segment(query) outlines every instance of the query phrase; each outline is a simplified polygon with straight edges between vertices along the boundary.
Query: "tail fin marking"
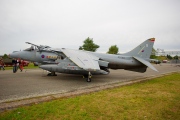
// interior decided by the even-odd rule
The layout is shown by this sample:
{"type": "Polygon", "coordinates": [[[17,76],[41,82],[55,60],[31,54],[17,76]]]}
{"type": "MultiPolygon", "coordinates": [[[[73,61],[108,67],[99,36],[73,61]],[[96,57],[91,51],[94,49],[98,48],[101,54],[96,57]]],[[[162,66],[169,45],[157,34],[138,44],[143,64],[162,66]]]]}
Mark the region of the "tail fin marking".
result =
{"type": "Polygon", "coordinates": [[[135,48],[129,52],[125,53],[124,55],[130,56],[134,56],[142,58],[150,58],[150,57],[152,50],[154,44],[155,38],[151,38],[147,40],[142,43],[135,48]]]}

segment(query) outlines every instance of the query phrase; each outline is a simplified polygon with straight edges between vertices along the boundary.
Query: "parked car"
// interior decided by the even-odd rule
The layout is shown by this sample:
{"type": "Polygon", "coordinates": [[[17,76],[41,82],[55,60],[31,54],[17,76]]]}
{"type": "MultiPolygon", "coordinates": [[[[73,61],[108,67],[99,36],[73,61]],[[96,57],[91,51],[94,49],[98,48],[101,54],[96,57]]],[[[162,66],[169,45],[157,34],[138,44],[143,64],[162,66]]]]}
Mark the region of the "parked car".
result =
{"type": "Polygon", "coordinates": [[[168,63],[170,61],[166,60],[161,61],[164,63],[168,63]]]}

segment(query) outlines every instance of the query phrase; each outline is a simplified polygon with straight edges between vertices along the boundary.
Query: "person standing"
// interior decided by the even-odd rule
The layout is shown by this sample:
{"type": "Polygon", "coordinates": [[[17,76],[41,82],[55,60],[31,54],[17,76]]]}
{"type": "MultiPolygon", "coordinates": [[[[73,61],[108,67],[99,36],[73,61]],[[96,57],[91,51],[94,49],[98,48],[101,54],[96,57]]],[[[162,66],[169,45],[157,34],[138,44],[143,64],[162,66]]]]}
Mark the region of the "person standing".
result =
{"type": "Polygon", "coordinates": [[[3,60],[2,61],[2,69],[5,70],[5,64],[3,60]]]}
{"type": "Polygon", "coordinates": [[[16,66],[16,72],[19,68],[19,63],[20,59],[15,60],[17,61],[16,66]]]}
{"type": "Polygon", "coordinates": [[[4,67],[5,65],[2,59],[0,61],[0,69],[6,70],[5,69],[4,67]]]}
{"type": "Polygon", "coordinates": [[[23,60],[19,60],[19,67],[22,73],[23,69],[24,61],[23,60]]]}
{"type": "Polygon", "coordinates": [[[13,73],[16,73],[17,69],[17,60],[15,59],[12,60],[13,68],[13,73]]]}

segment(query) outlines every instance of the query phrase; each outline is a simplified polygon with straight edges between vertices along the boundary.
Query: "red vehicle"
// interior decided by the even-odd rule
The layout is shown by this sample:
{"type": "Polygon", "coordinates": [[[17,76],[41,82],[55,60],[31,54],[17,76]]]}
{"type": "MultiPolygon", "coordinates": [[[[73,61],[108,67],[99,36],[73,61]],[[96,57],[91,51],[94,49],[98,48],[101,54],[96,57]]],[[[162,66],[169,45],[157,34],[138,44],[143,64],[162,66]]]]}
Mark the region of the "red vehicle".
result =
{"type": "MultiPolygon", "coordinates": [[[[3,60],[3,61],[6,67],[7,66],[13,66],[12,61],[14,59],[10,58],[6,58],[4,59],[3,60]]],[[[23,59],[22,65],[24,66],[28,66],[29,65],[29,61],[24,61],[23,59]]]]}

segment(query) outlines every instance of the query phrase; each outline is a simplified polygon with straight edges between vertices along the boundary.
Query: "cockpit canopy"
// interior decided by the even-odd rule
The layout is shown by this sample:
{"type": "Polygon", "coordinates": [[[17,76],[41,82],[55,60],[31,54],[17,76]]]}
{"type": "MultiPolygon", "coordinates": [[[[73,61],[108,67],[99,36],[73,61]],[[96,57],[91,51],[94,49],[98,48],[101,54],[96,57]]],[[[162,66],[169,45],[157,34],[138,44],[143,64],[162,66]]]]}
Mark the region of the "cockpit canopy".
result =
{"type": "Polygon", "coordinates": [[[33,51],[37,48],[33,46],[32,46],[31,47],[24,50],[25,51],[33,51]]]}
{"type": "Polygon", "coordinates": [[[50,48],[52,47],[42,45],[38,46],[36,46],[32,45],[31,47],[24,50],[25,51],[35,51],[33,50],[40,51],[50,51],[51,49],[50,48]]]}

